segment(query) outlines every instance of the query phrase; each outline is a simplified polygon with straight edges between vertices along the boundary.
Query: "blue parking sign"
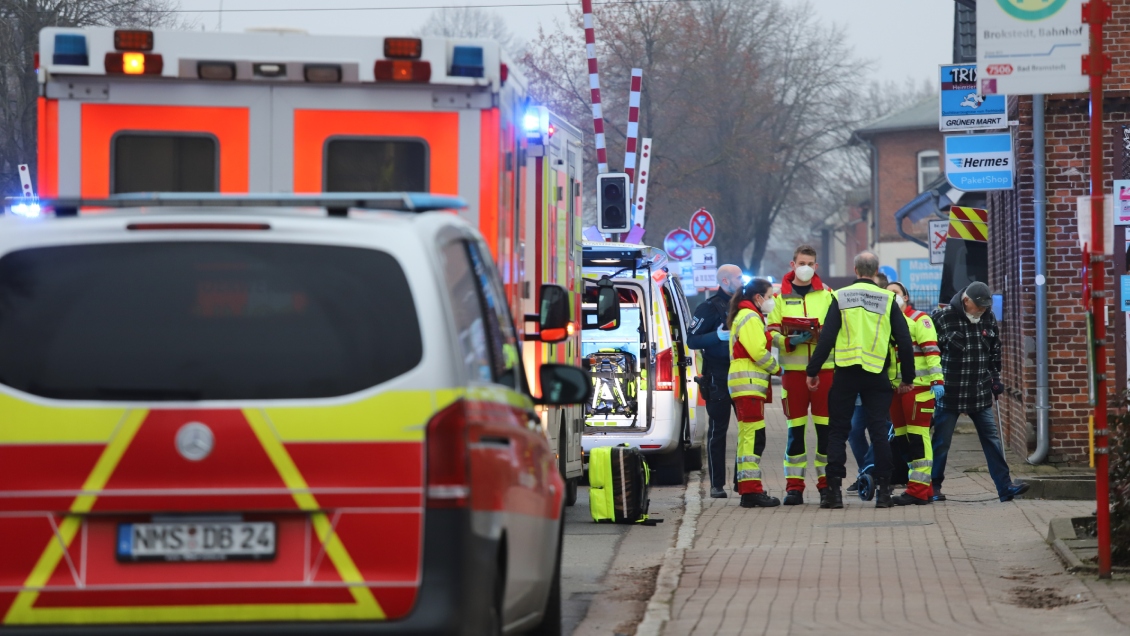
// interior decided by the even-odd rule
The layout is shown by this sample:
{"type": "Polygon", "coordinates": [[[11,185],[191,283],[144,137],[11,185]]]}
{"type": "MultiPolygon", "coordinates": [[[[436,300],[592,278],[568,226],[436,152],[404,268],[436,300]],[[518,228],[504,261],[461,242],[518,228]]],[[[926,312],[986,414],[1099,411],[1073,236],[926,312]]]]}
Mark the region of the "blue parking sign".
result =
{"type": "Polygon", "coordinates": [[[1008,128],[1006,102],[1006,95],[979,95],[976,84],[977,72],[977,64],[940,65],[940,110],[939,129],[944,132],[951,131],[998,129],[1008,128]]]}

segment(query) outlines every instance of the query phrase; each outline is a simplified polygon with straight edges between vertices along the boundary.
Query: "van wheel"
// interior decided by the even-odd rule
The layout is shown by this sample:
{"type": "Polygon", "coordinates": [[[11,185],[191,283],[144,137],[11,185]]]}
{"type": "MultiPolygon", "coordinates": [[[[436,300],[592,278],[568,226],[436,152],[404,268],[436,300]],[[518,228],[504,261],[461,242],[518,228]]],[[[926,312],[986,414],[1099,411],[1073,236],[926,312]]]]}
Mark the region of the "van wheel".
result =
{"type": "MultiPolygon", "coordinates": [[[[503,611],[502,611],[505,589],[506,561],[501,552],[498,559],[497,571],[494,580],[491,606],[488,610],[486,621],[482,633],[491,636],[501,636],[503,625],[503,611]]],[[[503,551],[506,545],[503,544],[503,551]]]]}
{"type": "Polygon", "coordinates": [[[578,486],[579,478],[573,478],[566,480],[566,487],[564,501],[565,505],[571,507],[576,504],[578,497],[578,486]]]}
{"type": "Polygon", "coordinates": [[[684,449],[678,448],[662,455],[654,456],[654,460],[649,462],[653,468],[656,485],[682,485],[686,484],[685,455],[684,449]]]}

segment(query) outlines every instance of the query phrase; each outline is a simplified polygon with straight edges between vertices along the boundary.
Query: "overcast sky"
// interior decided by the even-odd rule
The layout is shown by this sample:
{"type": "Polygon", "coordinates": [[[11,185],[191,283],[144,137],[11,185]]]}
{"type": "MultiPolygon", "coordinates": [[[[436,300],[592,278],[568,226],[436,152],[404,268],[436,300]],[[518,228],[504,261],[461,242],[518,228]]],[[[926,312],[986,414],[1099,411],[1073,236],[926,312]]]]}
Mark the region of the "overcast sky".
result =
{"type": "MultiPolygon", "coordinates": [[[[224,10],[222,21],[224,31],[241,31],[248,27],[276,26],[302,28],[316,34],[411,34],[436,6],[466,5],[495,6],[489,10],[501,12],[518,38],[531,40],[540,23],[551,29],[554,19],[565,19],[568,4],[579,6],[581,0],[179,0],[188,17],[210,31],[219,28],[221,4],[224,10]],[[314,11],[241,12],[247,9],[280,9],[318,8],[314,11]],[[326,8],[363,8],[370,10],[330,11],[326,8]]],[[[860,57],[872,61],[872,67],[863,71],[863,77],[870,80],[903,82],[908,77],[919,81],[936,78],[937,64],[951,62],[954,0],[808,0],[820,20],[845,27],[848,42],[860,57]]]]}

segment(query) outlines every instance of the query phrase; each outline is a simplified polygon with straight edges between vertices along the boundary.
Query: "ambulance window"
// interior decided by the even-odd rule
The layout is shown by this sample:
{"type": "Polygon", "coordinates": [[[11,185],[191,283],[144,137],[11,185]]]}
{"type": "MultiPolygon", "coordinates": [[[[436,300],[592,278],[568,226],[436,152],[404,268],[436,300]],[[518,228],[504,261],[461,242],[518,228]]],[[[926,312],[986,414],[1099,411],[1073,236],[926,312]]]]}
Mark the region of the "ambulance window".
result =
{"type": "Polygon", "coordinates": [[[324,189],[329,192],[428,192],[428,143],[421,139],[351,138],[330,138],[325,144],[324,189]]]}
{"type": "Polygon", "coordinates": [[[0,384],[47,398],[114,401],[283,400],[336,397],[362,391],[407,373],[422,361],[423,346],[418,313],[406,274],[394,255],[373,249],[321,245],[228,241],[220,242],[139,242],[42,247],[13,252],[0,257],[0,384]]]}
{"type": "Polygon", "coordinates": [[[112,187],[114,193],[145,192],[219,192],[218,163],[218,143],[215,137],[208,135],[160,134],[126,132],[115,134],[112,143],[112,187]]]}

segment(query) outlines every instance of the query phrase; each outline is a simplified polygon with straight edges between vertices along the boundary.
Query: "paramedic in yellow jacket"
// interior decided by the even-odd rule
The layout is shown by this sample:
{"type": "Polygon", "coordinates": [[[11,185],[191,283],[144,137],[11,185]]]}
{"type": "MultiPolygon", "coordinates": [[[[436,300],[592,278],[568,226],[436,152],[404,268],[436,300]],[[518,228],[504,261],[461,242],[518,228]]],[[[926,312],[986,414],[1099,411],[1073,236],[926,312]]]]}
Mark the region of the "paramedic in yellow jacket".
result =
{"type": "Polygon", "coordinates": [[[816,249],[808,245],[800,245],[794,252],[791,270],[784,277],[772,311],[768,316],[768,329],[778,350],[781,364],[784,370],[782,378],[782,402],[788,425],[788,436],[784,462],[786,481],[785,506],[803,504],[808,451],[806,443],[806,432],[810,410],[816,435],[815,467],[817,488],[823,501],[827,494],[826,478],[828,426],[828,395],[835,366],[833,358],[826,361],[820,372],[821,382],[816,390],[808,390],[806,368],[815,345],[812,331],[798,331],[788,334],[788,319],[815,319],[822,326],[834,297],[832,289],[823,284],[817,273],[816,249]]]}
{"type": "Polygon", "coordinates": [[[730,333],[730,360],[728,386],[738,419],[738,439],[736,451],[737,482],[741,506],[746,508],[779,506],[780,500],[767,494],[762,485],[760,461],[766,443],[764,405],[771,398],[770,377],[781,373],[781,368],[772,355],[770,341],[766,329],[766,315],[772,313],[774,301],[771,297],[771,284],[763,279],[754,279],[732,298],[727,323],[730,333]]]}
{"type": "MultiPolygon", "coordinates": [[[[914,349],[915,376],[910,389],[895,396],[890,413],[896,436],[891,444],[892,454],[897,463],[904,455],[909,464],[908,486],[905,492],[893,499],[895,505],[923,505],[931,503],[932,489],[931,481],[933,458],[930,427],[937,399],[944,395],[944,381],[937,333],[930,315],[912,308],[906,288],[899,283],[892,283],[886,288],[895,294],[895,300],[906,317],[914,349]]],[[[890,364],[889,371],[892,387],[898,387],[894,364],[890,364]]],[[[898,360],[898,347],[892,346],[892,360],[898,360]]]]}

